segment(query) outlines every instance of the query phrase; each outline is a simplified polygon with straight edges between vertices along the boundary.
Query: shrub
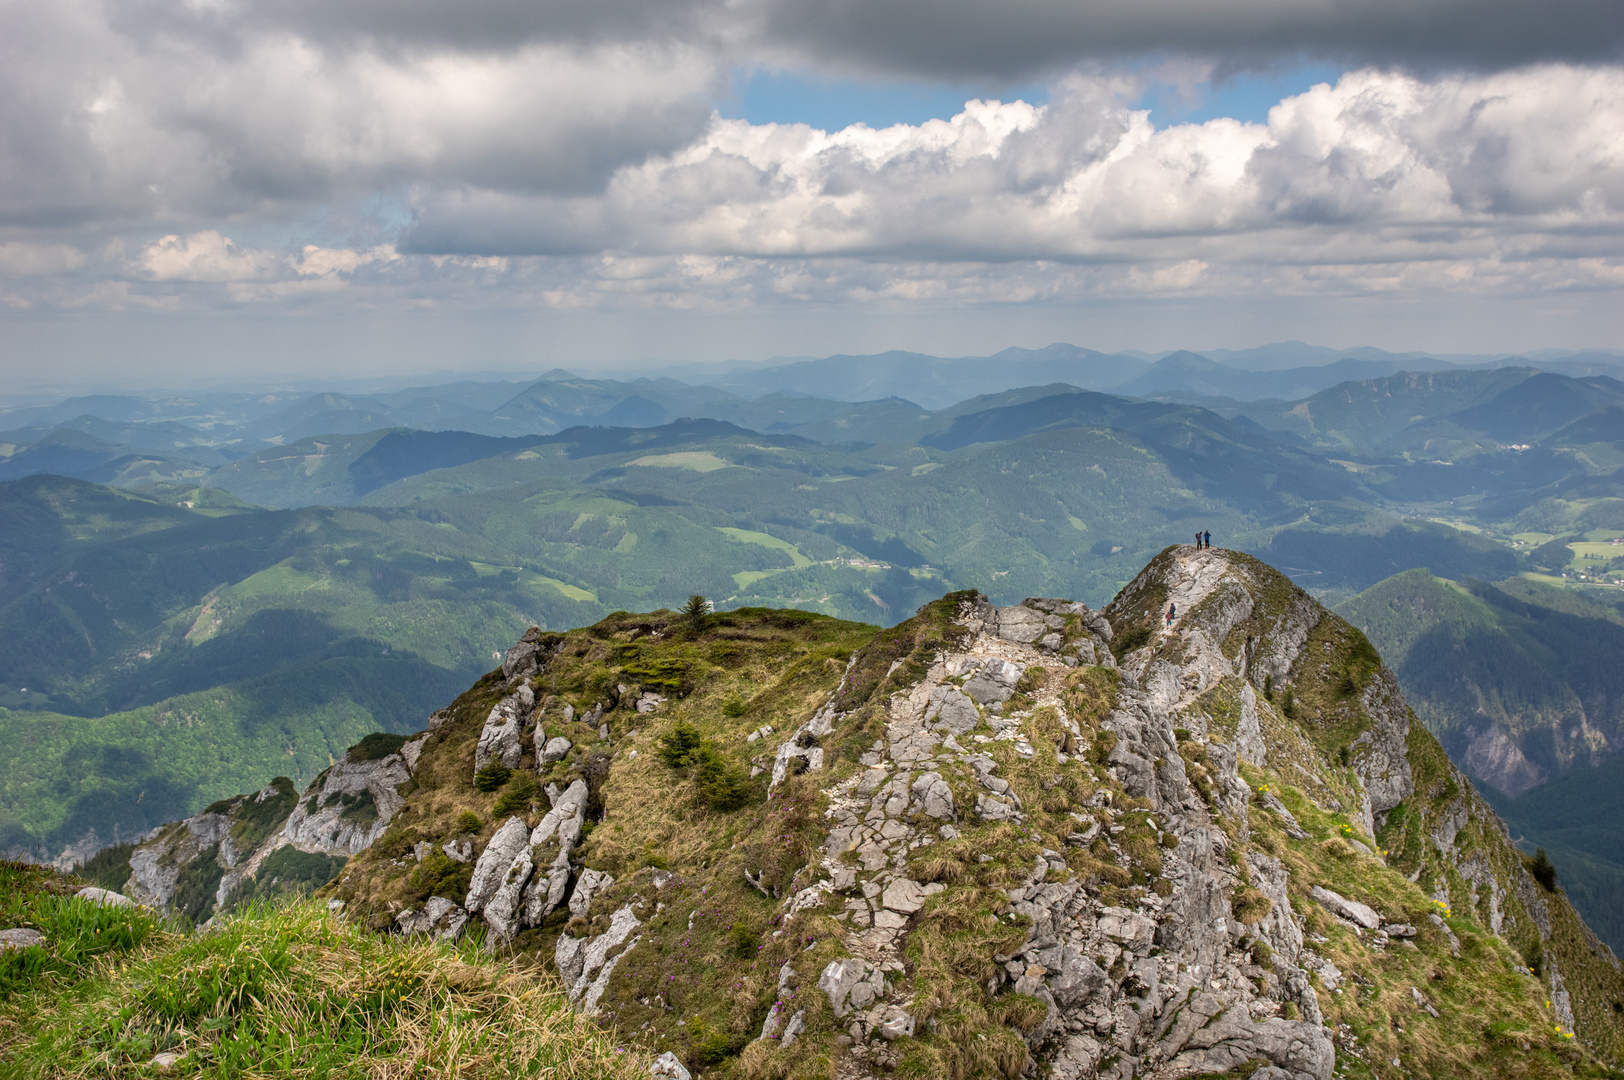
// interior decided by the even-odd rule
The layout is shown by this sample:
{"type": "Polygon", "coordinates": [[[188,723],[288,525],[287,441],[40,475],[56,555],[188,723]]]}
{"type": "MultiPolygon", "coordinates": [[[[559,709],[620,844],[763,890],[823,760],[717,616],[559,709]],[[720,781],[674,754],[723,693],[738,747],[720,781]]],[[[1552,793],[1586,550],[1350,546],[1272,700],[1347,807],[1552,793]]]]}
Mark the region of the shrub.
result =
{"type": "Polygon", "coordinates": [[[415,901],[420,903],[432,896],[440,896],[461,903],[468,892],[473,872],[473,863],[460,863],[446,855],[437,845],[415,868],[408,879],[415,901]]]}
{"type": "Polygon", "coordinates": [[[458,831],[462,833],[475,834],[481,831],[485,824],[478,814],[471,811],[463,811],[458,817],[456,825],[458,831]]]}
{"type": "Polygon", "coordinates": [[[476,771],[474,778],[474,786],[478,791],[486,793],[494,792],[506,784],[513,770],[498,762],[491,762],[476,771]]]}
{"type": "Polygon", "coordinates": [[[723,705],[722,710],[725,716],[735,718],[743,715],[748,709],[748,704],[742,698],[735,696],[727,699],[723,705]]]}
{"type": "Polygon", "coordinates": [[[697,729],[692,725],[685,722],[678,722],[660,739],[659,757],[663,764],[672,769],[679,769],[696,764],[696,756],[703,748],[703,740],[697,729]]]}
{"type": "Polygon", "coordinates": [[[219,884],[225,872],[218,862],[219,845],[215,844],[203,851],[180,871],[172,901],[173,908],[189,921],[195,923],[213,906],[219,884]]]}
{"type": "Polygon", "coordinates": [[[1557,886],[1558,877],[1556,868],[1549,858],[1544,848],[1540,847],[1527,865],[1530,873],[1546,892],[1554,892],[1557,886]]]}
{"type": "Polygon", "coordinates": [[[105,848],[74,869],[75,874],[91,884],[119,892],[124,890],[131,875],[130,857],[136,845],[131,842],[105,848]]]}
{"type": "Polygon", "coordinates": [[[405,735],[380,732],[376,732],[368,735],[350,749],[347,755],[352,762],[358,762],[378,760],[396,752],[409,738],[405,735]]]}
{"type": "Polygon", "coordinates": [[[1112,653],[1119,661],[1133,651],[1146,645],[1151,639],[1153,632],[1150,623],[1139,623],[1112,638],[1110,645],[1112,653]]]}
{"type": "Polygon", "coordinates": [[[503,789],[493,808],[493,816],[500,818],[515,813],[523,813],[529,810],[540,791],[539,783],[534,775],[528,772],[519,772],[503,789]]]}
{"type": "Polygon", "coordinates": [[[681,613],[691,634],[697,636],[703,632],[709,620],[711,609],[711,604],[704,596],[696,594],[689,597],[681,613]]]}

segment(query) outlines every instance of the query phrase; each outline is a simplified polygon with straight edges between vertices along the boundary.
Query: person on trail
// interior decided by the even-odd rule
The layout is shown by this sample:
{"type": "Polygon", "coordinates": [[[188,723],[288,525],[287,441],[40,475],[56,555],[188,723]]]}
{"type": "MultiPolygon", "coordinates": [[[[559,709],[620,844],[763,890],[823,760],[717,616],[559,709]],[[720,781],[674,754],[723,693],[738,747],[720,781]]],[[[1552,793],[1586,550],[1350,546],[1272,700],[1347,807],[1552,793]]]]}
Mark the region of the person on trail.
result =
{"type": "Polygon", "coordinates": [[[1210,531],[1203,532],[1203,542],[1202,544],[1203,548],[1210,548],[1210,531]]]}
{"type": "Polygon", "coordinates": [[[1169,606],[1166,613],[1166,626],[1170,628],[1176,616],[1176,605],[1170,602],[1169,606]]]}
{"type": "Polygon", "coordinates": [[[1202,532],[1198,530],[1195,534],[1195,545],[1198,550],[1200,550],[1202,545],[1202,532]]]}

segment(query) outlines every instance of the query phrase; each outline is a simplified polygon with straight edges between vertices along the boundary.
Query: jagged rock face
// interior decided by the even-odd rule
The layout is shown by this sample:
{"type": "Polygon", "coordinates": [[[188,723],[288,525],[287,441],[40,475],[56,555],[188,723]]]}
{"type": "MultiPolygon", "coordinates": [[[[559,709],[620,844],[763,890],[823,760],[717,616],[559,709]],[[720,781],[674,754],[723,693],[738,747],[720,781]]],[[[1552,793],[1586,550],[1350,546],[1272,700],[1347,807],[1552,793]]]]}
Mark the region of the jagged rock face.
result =
{"type": "MultiPolygon", "coordinates": [[[[1189,669],[1163,663],[1156,667],[1157,691],[1140,690],[1127,677],[1105,726],[1116,738],[1109,765],[1128,794],[1147,801],[1160,828],[1178,841],[1163,857],[1168,896],[1145,892],[1133,909],[1100,901],[1057,851],[1043,851],[1028,880],[1008,893],[1014,913],[1031,921],[1026,946],[997,960],[1001,989],[1042,1000],[1049,1014],[1028,1038],[1055,1077],[1130,1076],[1152,1068],[1166,1077],[1225,1070],[1235,1064],[1268,1059],[1295,1077],[1329,1080],[1335,1055],[1306,975],[1289,961],[1278,966],[1266,993],[1259,993],[1245,970],[1253,965],[1241,938],[1252,936],[1232,913],[1225,892],[1234,875],[1223,855],[1230,842],[1185,774],[1175,735],[1180,707],[1232,671],[1215,643],[1197,642],[1189,669]],[[1288,1001],[1309,1021],[1277,1016],[1288,1001]]],[[[982,822],[1024,821],[1024,802],[979,746],[1011,743],[1018,759],[1033,756],[1029,717],[1038,710],[1055,710],[1069,740],[1083,734],[1056,693],[1036,690],[1021,711],[1004,712],[1027,669],[1095,660],[1114,665],[1102,619],[1082,605],[1044,599],[997,609],[983,600],[961,606],[959,621],[968,634],[955,649],[943,653],[919,682],[891,695],[888,732],[862,759],[866,771],[829,791],[832,829],[822,865],[844,905],[851,959],[829,963],[818,984],[857,1039],[893,1039],[906,1026],[906,982],[885,975],[902,971],[909,917],[945,887],[908,878],[909,852],[955,836],[950,777],[977,789],[974,816],[982,822]]],[[[1283,960],[1300,952],[1301,927],[1278,912],[1274,924],[1260,930],[1283,960]]],[[[1209,589],[1224,582],[1216,567],[1200,574],[1209,589]]],[[[837,733],[842,718],[819,713],[837,733]]],[[[1232,773],[1219,782],[1245,787],[1232,773]]]]}
{"type": "Polygon", "coordinates": [[[229,844],[230,819],[223,814],[207,812],[184,820],[161,831],[157,836],[138,846],[131,854],[132,877],[127,887],[129,895],[138,902],[156,907],[167,907],[174,897],[182,871],[211,847],[224,847],[219,853],[228,867],[236,865],[236,854],[229,844]]]}
{"type": "Polygon", "coordinates": [[[290,846],[304,853],[346,857],[366,849],[383,833],[405,802],[398,789],[407,781],[423,747],[422,735],[379,757],[362,759],[357,747],[319,777],[296,799],[291,782],[282,777],[259,792],[220,802],[203,813],[162,828],[132,851],[129,896],[139,902],[165,908],[173,907],[184,880],[213,882],[211,900],[200,905],[194,897],[189,915],[201,922],[256,876],[263,864],[280,849],[290,846]]]}
{"type": "MultiPolygon", "coordinates": [[[[350,856],[369,847],[386,829],[405,802],[398,789],[411,777],[406,755],[399,751],[375,760],[351,761],[348,756],[312,783],[288,819],[284,831],[286,839],[301,850],[350,856]]],[[[420,745],[419,739],[405,745],[420,745]]]]}

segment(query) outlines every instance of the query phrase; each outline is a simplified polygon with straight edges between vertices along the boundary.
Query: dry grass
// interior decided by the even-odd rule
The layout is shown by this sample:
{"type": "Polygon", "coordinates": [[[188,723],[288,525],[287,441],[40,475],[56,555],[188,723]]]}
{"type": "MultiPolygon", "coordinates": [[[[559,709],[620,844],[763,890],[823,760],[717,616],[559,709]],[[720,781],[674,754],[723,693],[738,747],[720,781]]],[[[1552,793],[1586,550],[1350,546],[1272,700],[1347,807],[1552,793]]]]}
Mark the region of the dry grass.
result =
{"type": "Polygon", "coordinates": [[[302,902],[285,908],[251,910],[206,935],[160,934],[132,953],[108,960],[70,995],[30,996],[9,1006],[0,1076],[73,1080],[126,1075],[163,1050],[183,1055],[181,1073],[205,1077],[364,1077],[375,1080],[428,1076],[488,1077],[625,1078],[647,1076],[648,1057],[616,1048],[607,1034],[570,1010],[554,980],[533,966],[495,962],[470,949],[381,937],[333,919],[316,903],[302,902]]]}

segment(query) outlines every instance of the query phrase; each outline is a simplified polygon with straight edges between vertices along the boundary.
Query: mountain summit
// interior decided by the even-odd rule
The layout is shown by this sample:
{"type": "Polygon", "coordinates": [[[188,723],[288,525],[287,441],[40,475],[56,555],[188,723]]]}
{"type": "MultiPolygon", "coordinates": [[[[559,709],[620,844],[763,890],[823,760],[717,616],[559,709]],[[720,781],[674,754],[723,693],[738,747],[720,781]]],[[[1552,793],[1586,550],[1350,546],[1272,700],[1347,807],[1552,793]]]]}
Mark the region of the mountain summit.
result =
{"type": "Polygon", "coordinates": [[[487,948],[533,956],[560,978],[575,1006],[622,1036],[667,1053],[655,1071],[763,1078],[909,1076],[1180,1077],[1232,1073],[1270,1080],[1329,1080],[1333,1076],[1569,1076],[1617,1061],[1624,1013],[1620,964],[1574,914],[1548,865],[1527,859],[1413,714],[1366,637],[1267,566],[1242,554],[1166,548],[1102,611],[1052,598],[999,607],[977,592],[952,593],[885,631],[792,610],[622,614],[568,634],[531,630],[487,676],[411,738],[373,736],[292,800],[284,783],[171,827],[135,851],[129,892],[205,920],[279,888],[272,866],[317,879],[311,859],[342,866],[320,894],[347,918],[385,932],[482,939],[487,948]]]}

